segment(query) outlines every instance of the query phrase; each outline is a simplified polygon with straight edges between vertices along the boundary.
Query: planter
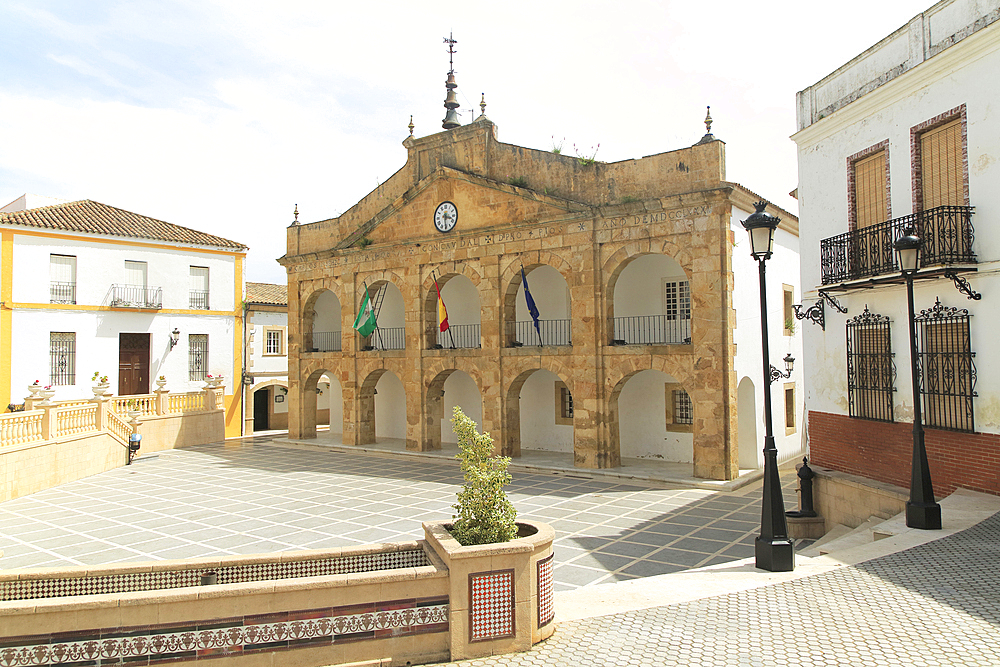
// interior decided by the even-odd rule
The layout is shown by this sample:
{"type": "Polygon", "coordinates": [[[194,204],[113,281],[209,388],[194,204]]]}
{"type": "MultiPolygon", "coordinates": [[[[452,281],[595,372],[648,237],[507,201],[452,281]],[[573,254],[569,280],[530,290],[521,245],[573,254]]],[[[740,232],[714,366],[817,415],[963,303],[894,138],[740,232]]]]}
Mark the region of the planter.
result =
{"type": "Polygon", "coordinates": [[[423,526],[427,542],[448,568],[450,575],[449,622],[451,630],[451,659],[455,660],[524,651],[550,636],[555,630],[552,579],[554,530],[549,525],[539,522],[519,521],[519,538],[503,543],[463,546],[449,534],[447,522],[425,522],[423,526]]]}
{"type": "Polygon", "coordinates": [[[37,384],[29,385],[28,389],[30,393],[29,399],[37,398],[39,393],[42,389],[42,385],[37,384]]]}
{"type": "Polygon", "coordinates": [[[98,384],[92,387],[93,392],[95,397],[99,397],[103,396],[107,394],[110,386],[109,383],[101,383],[103,384],[98,384]]]}
{"type": "Polygon", "coordinates": [[[207,378],[205,380],[209,388],[216,388],[220,386],[224,380],[224,376],[215,376],[217,377],[207,378]]]}
{"type": "Polygon", "coordinates": [[[42,389],[39,393],[43,400],[42,402],[46,404],[50,404],[52,398],[55,394],[57,390],[49,389],[42,389]]]}
{"type": "Polygon", "coordinates": [[[130,409],[126,411],[129,418],[133,420],[137,419],[141,414],[141,410],[138,410],[130,409]]]}
{"type": "Polygon", "coordinates": [[[166,385],[167,382],[165,378],[164,379],[160,379],[158,378],[155,382],[158,390],[163,390],[166,385]]]}

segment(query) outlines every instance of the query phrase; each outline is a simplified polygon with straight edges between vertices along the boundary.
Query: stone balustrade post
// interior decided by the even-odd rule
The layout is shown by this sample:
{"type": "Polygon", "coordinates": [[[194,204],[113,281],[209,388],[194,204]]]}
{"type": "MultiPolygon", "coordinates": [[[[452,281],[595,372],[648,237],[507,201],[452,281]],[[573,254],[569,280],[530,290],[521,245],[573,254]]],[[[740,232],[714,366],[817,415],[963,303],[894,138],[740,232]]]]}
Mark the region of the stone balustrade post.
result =
{"type": "Polygon", "coordinates": [[[103,431],[107,429],[108,425],[108,414],[110,405],[108,396],[102,395],[90,400],[98,405],[95,415],[95,426],[98,431],[103,431]]]}
{"type": "Polygon", "coordinates": [[[24,403],[25,407],[25,411],[36,410],[43,400],[41,396],[30,396],[25,398],[24,403]]]}
{"type": "Polygon", "coordinates": [[[57,406],[47,402],[39,406],[44,412],[41,425],[42,435],[42,440],[50,440],[56,436],[58,425],[56,412],[57,406]]]}
{"type": "Polygon", "coordinates": [[[170,391],[164,387],[165,388],[158,388],[153,392],[156,394],[155,403],[155,414],[162,416],[168,414],[169,406],[169,395],[170,391]]]}
{"type": "Polygon", "coordinates": [[[205,409],[210,410],[223,409],[224,407],[223,398],[225,385],[221,385],[216,387],[206,387],[204,391],[205,393],[205,409]]]}

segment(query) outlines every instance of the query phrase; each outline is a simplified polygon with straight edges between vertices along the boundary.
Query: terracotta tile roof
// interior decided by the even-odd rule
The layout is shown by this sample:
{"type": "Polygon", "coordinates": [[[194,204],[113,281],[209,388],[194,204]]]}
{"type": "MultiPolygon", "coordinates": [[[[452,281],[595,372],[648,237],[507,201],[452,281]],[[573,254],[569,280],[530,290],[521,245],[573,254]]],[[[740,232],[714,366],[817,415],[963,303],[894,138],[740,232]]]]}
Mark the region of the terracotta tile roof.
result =
{"type": "Polygon", "coordinates": [[[169,223],[89,200],[81,200],[62,204],[42,207],[7,213],[0,213],[0,223],[53,230],[194,244],[241,250],[246,250],[247,246],[224,238],[169,223]]]}
{"type": "Polygon", "coordinates": [[[251,304],[262,304],[287,306],[287,284],[277,284],[250,282],[246,282],[246,301],[251,304]]]}

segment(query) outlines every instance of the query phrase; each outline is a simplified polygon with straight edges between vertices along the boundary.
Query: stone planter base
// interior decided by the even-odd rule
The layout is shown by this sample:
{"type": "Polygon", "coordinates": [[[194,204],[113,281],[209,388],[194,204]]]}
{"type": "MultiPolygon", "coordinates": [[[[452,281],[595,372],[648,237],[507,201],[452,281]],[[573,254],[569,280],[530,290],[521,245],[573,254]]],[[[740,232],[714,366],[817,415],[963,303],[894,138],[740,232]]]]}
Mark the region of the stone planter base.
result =
{"type": "Polygon", "coordinates": [[[543,522],[518,522],[520,537],[509,542],[484,545],[462,546],[448,533],[446,522],[424,522],[425,540],[444,562],[450,573],[449,618],[451,633],[451,659],[455,660],[524,651],[550,636],[555,630],[552,575],[554,530],[543,522]]]}

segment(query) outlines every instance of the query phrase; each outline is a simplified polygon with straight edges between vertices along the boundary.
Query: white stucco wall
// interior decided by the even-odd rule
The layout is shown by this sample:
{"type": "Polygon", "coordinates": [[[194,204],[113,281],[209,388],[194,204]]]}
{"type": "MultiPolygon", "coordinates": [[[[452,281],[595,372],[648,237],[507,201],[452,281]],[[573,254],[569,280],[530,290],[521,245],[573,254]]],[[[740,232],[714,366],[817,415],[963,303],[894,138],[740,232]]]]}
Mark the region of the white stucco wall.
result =
{"type": "Polygon", "coordinates": [[[620,449],[622,458],[644,458],[661,460],[669,462],[691,462],[693,458],[693,434],[673,432],[666,429],[666,384],[677,382],[671,376],[657,370],[644,370],[628,379],[620,394],[618,403],[619,419],[620,449]]]}
{"type": "Polygon", "coordinates": [[[455,371],[446,380],[444,384],[443,413],[441,424],[441,441],[445,443],[457,443],[457,438],[452,427],[451,421],[455,405],[461,408],[464,413],[478,425],[478,430],[482,433],[482,401],[479,389],[472,377],[462,371],[455,371]]]}
{"type": "MultiPolygon", "coordinates": [[[[403,385],[397,376],[390,371],[383,374],[376,383],[375,408],[375,420],[376,438],[395,438],[406,439],[406,397],[403,385]]],[[[415,396],[412,400],[418,400],[415,396]]]]}
{"type": "Polygon", "coordinates": [[[621,272],[616,283],[614,293],[614,317],[626,317],[648,315],[664,315],[666,306],[664,280],[689,280],[680,266],[674,259],[663,255],[649,254],[634,258],[621,272]]]}
{"type": "Polygon", "coordinates": [[[248,371],[251,375],[263,373],[287,373],[287,312],[251,311],[252,319],[248,324],[248,329],[253,332],[253,342],[247,346],[248,354],[248,371]],[[283,349],[280,355],[266,355],[266,330],[272,327],[283,327],[283,349]]]}
{"type": "MultiPolygon", "coordinates": [[[[794,303],[802,303],[802,297],[798,257],[800,245],[798,237],[780,227],[775,232],[773,255],[766,263],[766,282],[770,364],[784,372],[784,356],[789,353],[797,361],[790,379],[781,378],[771,386],[772,424],[779,461],[795,457],[804,451],[802,410],[803,366],[802,336],[804,328],[815,326],[805,321],[796,320],[792,337],[784,334],[784,285],[793,286],[794,303]],[[796,390],[796,428],[794,433],[785,434],[784,387],[787,382],[794,382],[796,390]]],[[[733,300],[737,321],[734,337],[736,352],[734,364],[738,386],[746,377],[751,380],[754,390],[754,402],[757,442],[747,443],[745,438],[738,438],[740,468],[763,466],[764,426],[764,384],[761,336],[759,271],[757,261],[752,257],[749,236],[741,223],[754,212],[733,207],[731,227],[735,241],[732,261],[734,276],[733,300]],[[755,457],[747,450],[756,451],[755,457]]],[[[748,409],[746,405],[741,406],[737,391],[737,411],[748,409]]],[[[747,427],[743,432],[748,435],[753,431],[747,427]]]]}
{"type": "MultiPolygon", "coordinates": [[[[990,343],[999,322],[990,298],[1000,293],[996,272],[1000,255],[1000,232],[994,222],[1000,213],[1000,126],[994,117],[1000,101],[996,86],[983,84],[993,81],[1000,66],[1000,21],[982,28],[823,119],[799,119],[804,128],[793,137],[798,146],[800,216],[802,223],[802,278],[808,305],[815,303],[821,282],[821,240],[849,231],[847,157],[888,140],[890,218],[898,218],[913,213],[911,127],[965,104],[969,192],[975,238],[973,249],[978,258],[978,273],[966,275],[975,290],[983,294],[983,301],[970,301],[946,278],[914,284],[915,310],[930,308],[938,296],[944,306],[966,308],[971,312],[970,333],[978,375],[974,403],[976,431],[1000,433],[1000,357],[991,353],[990,343]]],[[[905,286],[882,286],[873,289],[835,295],[850,311],[845,315],[826,306],[826,331],[808,324],[804,329],[807,354],[806,398],[808,410],[848,415],[845,321],[868,310],[891,318],[894,359],[897,372],[893,402],[896,420],[912,419],[912,389],[910,381],[905,286]]],[[[1000,1],[957,0],[932,7],[938,27],[928,43],[938,44],[944,35],[970,29],[978,18],[1000,10],[1000,1]]],[[[854,60],[838,70],[858,69],[854,60]]],[[[862,68],[855,73],[860,81],[868,71],[862,68]]],[[[828,85],[826,78],[816,86],[828,85]]]]}
{"type": "MultiPolygon", "coordinates": [[[[555,268],[548,266],[541,266],[526,272],[528,286],[539,313],[539,319],[544,320],[568,319],[570,315],[570,299],[568,285],[560,272],[555,268]]],[[[530,321],[531,319],[527,309],[523,283],[519,288],[516,300],[516,321],[530,321]]]]}

